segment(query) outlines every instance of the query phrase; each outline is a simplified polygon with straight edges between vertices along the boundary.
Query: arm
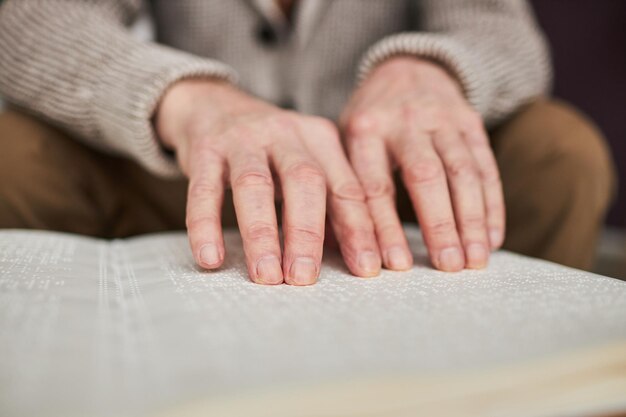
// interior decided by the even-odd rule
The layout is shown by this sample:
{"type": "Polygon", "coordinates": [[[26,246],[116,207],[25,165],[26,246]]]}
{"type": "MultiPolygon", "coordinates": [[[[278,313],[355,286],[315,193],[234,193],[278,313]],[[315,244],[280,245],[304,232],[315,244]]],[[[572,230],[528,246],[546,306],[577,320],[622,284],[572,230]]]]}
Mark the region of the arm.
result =
{"type": "Polygon", "coordinates": [[[232,70],[223,64],[152,43],[141,42],[130,36],[126,26],[131,23],[140,8],[141,0],[5,0],[0,7],[0,91],[6,99],[39,115],[64,128],[90,144],[134,158],[154,172],[164,175],[175,175],[178,171],[175,161],[163,152],[155,136],[151,121],[157,104],[167,88],[178,80],[191,77],[209,77],[233,80],[235,76],[232,70]]]}
{"type": "Polygon", "coordinates": [[[256,283],[306,285],[314,283],[319,275],[327,211],[336,235],[341,237],[341,249],[349,269],[360,276],[376,275],[380,268],[380,258],[372,224],[359,183],[345,156],[335,127],[329,121],[284,110],[248,95],[228,83],[215,80],[234,78],[232,71],[222,64],[153,44],[137,42],[124,29],[139,9],[140,0],[9,0],[0,7],[0,90],[14,102],[54,121],[87,140],[134,157],[155,172],[166,174],[182,171],[189,179],[187,222],[190,245],[197,263],[208,270],[222,265],[225,254],[220,218],[225,182],[230,183],[250,277],[256,283]],[[272,174],[279,178],[283,199],[283,220],[284,250],[280,246],[278,225],[274,204],[275,180],[272,174]],[[153,130],[153,125],[163,143],[176,152],[177,165],[162,152],[153,130]]]}
{"type": "Polygon", "coordinates": [[[360,78],[365,79],[377,65],[395,55],[406,54],[433,61],[444,67],[461,85],[464,93],[471,105],[481,114],[487,125],[491,125],[501,120],[522,104],[547,91],[551,82],[550,62],[547,46],[533,18],[532,11],[524,0],[423,0],[420,12],[422,22],[421,31],[398,34],[383,39],[370,48],[360,65],[360,78]]]}

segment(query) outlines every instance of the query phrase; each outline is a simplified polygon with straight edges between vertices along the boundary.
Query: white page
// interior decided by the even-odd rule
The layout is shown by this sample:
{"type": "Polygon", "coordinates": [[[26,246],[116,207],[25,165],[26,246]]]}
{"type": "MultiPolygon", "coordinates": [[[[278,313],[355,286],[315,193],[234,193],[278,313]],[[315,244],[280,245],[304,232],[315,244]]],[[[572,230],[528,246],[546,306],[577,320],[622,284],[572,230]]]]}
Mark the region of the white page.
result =
{"type": "Polygon", "coordinates": [[[349,275],[337,254],[326,254],[319,284],[308,288],[258,286],[248,281],[240,240],[235,232],[226,233],[227,261],[218,272],[200,272],[195,266],[184,234],[163,234],[110,242],[46,232],[0,231],[0,416],[110,416],[137,415],[201,398],[295,383],[392,374],[427,374],[490,367],[626,340],[626,283],[505,252],[493,254],[488,270],[446,274],[429,268],[418,229],[408,229],[408,235],[418,263],[409,273],[384,271],[378,279],[360,279],[349,275]]]}

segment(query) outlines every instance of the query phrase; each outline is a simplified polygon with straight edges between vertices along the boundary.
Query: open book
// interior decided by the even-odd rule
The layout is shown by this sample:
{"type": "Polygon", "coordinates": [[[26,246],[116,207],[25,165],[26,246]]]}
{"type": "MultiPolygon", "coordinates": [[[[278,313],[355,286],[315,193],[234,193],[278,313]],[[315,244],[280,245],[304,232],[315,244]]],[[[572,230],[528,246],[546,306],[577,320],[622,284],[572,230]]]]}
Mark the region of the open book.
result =
{"type": "Polygon", "coordinates": [[[487,270],[447,274],[429,268],[418,229],[406,229],[417,262],[409,272],[383,272],[379,278],[361,279],[349,275],[338,254],[326,253],[319,284],[311,287],[259,286],[248,281],[239,237],[235,231],[226,232],[227,259],[223,269],[207,273],[196,269],[184,233],[159,234],[112,241],[38,231],[0,231],[0,416],[27,416],[220,416],[316,417],[321,416],[585,416],[626,412],[626,283],[506,252],[495,253],[487,270]]]}

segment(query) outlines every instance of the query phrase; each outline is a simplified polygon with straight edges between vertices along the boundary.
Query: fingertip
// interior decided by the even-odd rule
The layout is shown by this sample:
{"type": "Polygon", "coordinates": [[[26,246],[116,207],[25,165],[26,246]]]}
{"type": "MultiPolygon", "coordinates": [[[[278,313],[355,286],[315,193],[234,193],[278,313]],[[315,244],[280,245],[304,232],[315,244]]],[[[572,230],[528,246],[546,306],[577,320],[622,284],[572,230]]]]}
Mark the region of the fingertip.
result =
{"type": "Polygon", "coordinates": [[[466,267],[469,269],[483,269],[487,266],[488,262],[489,252],[484,244],[480,243],[473,243],[466,246],[466,267]]]}
{"type": "Polygon", "coordinates": [[[491,228],[489,232],[490,245],[492,250],[496,250],[500,249],[503,243],[504,238],[504,234],[502,230],[498,228],[491,228]]]}
{"type": "Polygon", "coordinates": [[[357,257],[357,261],[356,268],[353,268],[352,272],[357,276],[363,278],[368,278],[378,276],[380,273],[382,265],[381,257],[377,252],[373,251],[362,251],[357,257]]]}
{"type": "Polygon", "coordinates": [[[224,258],[223,249],[217,245],[212,243],[209,243],[202,245],[198,252],[197,261],[200,266],[206,269],[215,269],[221,266],[224,258]]]}
{"type": "Polygon", "coordinates": [[[253,282],[263,285],[278,285],[284,282],[282,269],[279,258],[273,255],[262,258],[257,261],[254,274],[251,274],[253,282]]]}
{"type": "Polygon", "coordinates": [[[289,267],[287,272],[285,275],[285,283],[296,286],[306,286],[315,284],[317,281],[319,272],[319,268],[316,262],[311,257],[297,257],[289,267]]]}
{"type": "Polygon", "coordinates": [[[449,247],[441,251],[436,259],[434,259],[434,266],[438,269],[445,272],[459,272],[464,268],[465,264],[465,260],[463,255],[459,248],[455,247],[449,247]]]}
{"type": "Polygon", "coordinates": [[[397,246],[398,247],[393,247],[387,250],[385,256],[385,265],[388,269],[398,271],[405,271],[411,269],[413,265],[413,258],[411,252],[406,248],[401,247],[397,246]]]}

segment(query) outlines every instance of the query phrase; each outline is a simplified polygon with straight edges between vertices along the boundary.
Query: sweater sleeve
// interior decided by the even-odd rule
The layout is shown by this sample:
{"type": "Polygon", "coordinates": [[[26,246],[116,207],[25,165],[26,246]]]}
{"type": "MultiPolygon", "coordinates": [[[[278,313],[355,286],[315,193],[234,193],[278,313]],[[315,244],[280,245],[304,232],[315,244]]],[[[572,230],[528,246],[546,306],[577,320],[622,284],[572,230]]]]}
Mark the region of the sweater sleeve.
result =
{"type": "Polygon", "coordinates": [[[231,68],[214,60],[202,58],[160,45],[136,40],[127,29],[140,10],[141,0],[5,0],[0,7],[0,91],[8,101],[47,119],[88,143],[104,150],[134,158],[152,172],[165,176],[179,175],[175,161],[162,150],[153,130],[151,119],[161,97],[169,86],[178,80],[189,77],[215,77],[232,81],[237,77],[231,68]]]}
{"type": "Polygon", "coordinates": [[[359,79],[363,80],[375,66],[392,56],[403,54],[413,55],[434,61],[443,66],[459,80],[470,103],[484,118],[487,125],[491,126],[507,116],[521,105],[548,91],[551,83],[551,67],[547,45],[535,22],[533,12],[524,0],[421,0],[419,9],[420,31],[395,34],[380,40],[367,51],[359,67],[359,79]]]}

